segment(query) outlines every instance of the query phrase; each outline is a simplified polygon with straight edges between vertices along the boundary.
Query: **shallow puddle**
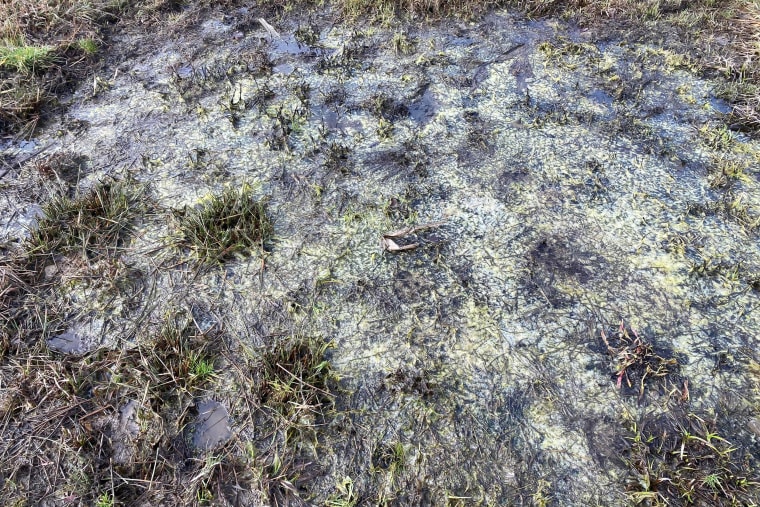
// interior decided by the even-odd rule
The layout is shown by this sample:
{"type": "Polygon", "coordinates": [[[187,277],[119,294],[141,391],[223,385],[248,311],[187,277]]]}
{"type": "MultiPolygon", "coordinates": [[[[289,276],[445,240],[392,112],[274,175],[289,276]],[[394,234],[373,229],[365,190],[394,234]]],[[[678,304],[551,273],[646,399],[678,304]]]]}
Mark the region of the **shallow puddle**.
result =
{"type": "MultiPolygon", "coordinates": [[[[206,23],[203,30],[110,66],[111,84],[94,96],[83,90],[67,115],[90,126],[74,133],[63,122],[41,130],[39,144],[56,137],[61,147],[90,157],[83,188],[107,176],[131,176],[149,185],[156,212],[140,222],[126,258],[148,277],[159,304],[211,307],[229,334],[259,347],[279,333],[295,332],[335,343],[328,356],[340,380],[335,400],[336,420],[323,422],[314,446],[302,444],[303,461],[320,464],[296,486],[317,505],[348,492],[343,477],[372,504],[436,505],[623,505],[638,479],[625,459],[637,429],[672,430],[652,422],[664,414],[709,413],[719,433],[753,461],[758,449],[757,333],[760,329],[759,143],[725,128],[720,120],[726,106],[711,95],[717,83],[668,62],[663,49],[621,39],[601,44],[559,21],[529,22],[498,11],[475,25],[451,23],[406,29],[416,42],[409,54],[392,49],[393,30],[350,27],[318,20],[318,50],[295,40],[299,19],[270,20],[280,39],[257,24],[233,38],[227,25],[206,23]],[[262,256],[229,261],[223,269],[195,270],[161,257],[173,229],[172,213],[201,204],[225,188],[245,185],[268,202],[276,234],[262,256]],[[394,239],[401,251],[380,247],[390,231],[429,223],[441,224],[394,239]],[[635,364],[664,369],[642,377],[635,364]],[[625,363],[633,349],[649,362],[625,363]],[[406,466],[390,467],[401,453],[406,466]]],[[[192,441],[199,450],[211,450],[239,433],[255,434],[242,399],[229,392],[229,404],[200,401],[192,441]]],[[[36,196],[3,203],[4,213],[24,213],[36,196]]],[[[112,316],[111,326],[138,328],[123,312],[112,316]]]]}

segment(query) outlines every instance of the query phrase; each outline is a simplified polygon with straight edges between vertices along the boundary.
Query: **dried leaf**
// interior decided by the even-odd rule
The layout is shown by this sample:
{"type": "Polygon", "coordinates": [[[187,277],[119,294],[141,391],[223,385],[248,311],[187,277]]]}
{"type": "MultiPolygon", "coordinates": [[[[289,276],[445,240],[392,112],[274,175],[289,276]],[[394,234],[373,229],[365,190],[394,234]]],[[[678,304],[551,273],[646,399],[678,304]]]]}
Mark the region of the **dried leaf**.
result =
{"type": "Polygon", "coordinates": [[[419,243],[415,243],[407,245],[399,246],[396,242],[389,238],[384,237],[381,241],[382,248],[386,251],[392,252],[396,252],[415,249],[419,246],[419,243]]]}
{"type": "Polygon", "coordinates": [[[400,229],[393,231],[389,232],[383,235],[384,238],[398,238],[403,237],[409,234],[410,234],[413,229],[414,228],[408,228],[400,229]]]}

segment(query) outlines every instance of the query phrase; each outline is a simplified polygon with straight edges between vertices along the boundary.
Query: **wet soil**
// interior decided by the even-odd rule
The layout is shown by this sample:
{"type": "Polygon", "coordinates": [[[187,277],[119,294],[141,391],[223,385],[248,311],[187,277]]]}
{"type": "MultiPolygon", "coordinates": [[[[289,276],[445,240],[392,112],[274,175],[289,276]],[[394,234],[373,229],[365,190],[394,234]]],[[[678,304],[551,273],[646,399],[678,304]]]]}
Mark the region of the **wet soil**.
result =
{"type": "MultiPolygon", "coordinates": [[[[722,124],[725,105],[712,95],[719,81],[688,67],[674,51],[617,36],[602,40],[557,20],[527,21],[507,12],[493,12],[476,23],[447,21],[427,26],[361,27],[337,23],[329,12],[311,19],[292,14],[269,20],[276,34],[257,21],[254,8],[218,13],[183,32],[158,37],[134,32],[114,36],[120,54],[100,74],[102,87],[81,86],[67,114],[26,144],[4,146],[2,154],[19,157],[45,146],[35,162],[67,150],[81,157],[73,187],[84,190],[106,177],[132,178],[148,186],[151,213],[142,218],[121,260],[144,279],[129,292],[72,278],[52,297],[70,313],[47,344],[54,352],[81,354],[87,349],[125,347],[144,330],[145,318],[171,305],[208,309],[198,326],[219,329],[257,347],[283,332],[317,336],[335,345],[327,356],[336,374],[334,410],[317,425],[312,442],[298,446],[304,472],[291,480],[295,497],[310,505],[450,505],[626,505],[638,479],[628,454],[634,428],[653,427],[663,414],[699,413],[753,465],[760,454],[757,338],[760,327],[760,172],[760,144],[722,124]],[[201,270],[173,246],[176,213],[226,189],[245,185],[267,200],[276,235],[260,254],[201,270]],[[396,243],[417,247],[395,252],[380,247],[384,233],[431,222],[439,225],[401,237],[396,243]],[[713,185],[728,162],[742,170],[713,185]],[[408,51],[393,46],[398,32],[414,43],[408,51]],[[628,351],[648,359],[628,364],[628,351]]],[[[202,454],[235,439],[261,440],[262,434],[235,388],[220,382],[198,401],[195,419],[185,437],[202,454]]],[[[3,178],[0,231],[8,249],[27,234],[57,180],[29,162],[3,178]]]]}

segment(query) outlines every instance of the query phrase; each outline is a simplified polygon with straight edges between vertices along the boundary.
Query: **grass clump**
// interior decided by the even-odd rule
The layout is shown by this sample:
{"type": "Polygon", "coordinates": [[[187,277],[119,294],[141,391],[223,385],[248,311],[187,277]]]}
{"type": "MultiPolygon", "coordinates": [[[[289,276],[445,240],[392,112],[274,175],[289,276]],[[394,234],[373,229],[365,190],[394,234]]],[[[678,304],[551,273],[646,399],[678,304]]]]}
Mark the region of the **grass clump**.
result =
{"type": "Polygon", "coordinates": [[[709,168],[709,176],[708,180],[710,188],[719,189],[729,189],[737,182],[741,181],[746,182],[751,181],[745,170],[746,165],[742,161],[719,157],[714,157],[711,165],[709,168]]]}
{"type": "Polygon", "coordinates": [[[219,263],[238,255],[248,256],[255,250],[263,250],[265,242],[272,238],[273,225],[266,212],[266,201],[254,199],[252,189],[246,184],[240,189],[229,189],[219,195],[213,195],[196,208],[187,210],[179,214],[180,243],[192,250],[199,260],[206,263],[219,263]]]}
{"type": "Polygon", "coordinates": [[[58,253],[62,254],[79,253],[85,258],[94,258],[108,253],[119,247],[123,239],[130,229],[132,221],[137,217],[141,209],[140,202],[144,190],[142,186],[130,180],[101,182],[84,195],[79,197],[57,196],[42,207],[44,215],[30,239],[28,250],[30,254],[58,253]]]}
{"type": "Polygon", "coordinates": [[[201,353],[194,352],[190,354],[189,361],[189,368],[190,378],[198,382],[202,382],[213,377],[215,373],[215,370],[213,360],[205,356],[201,353]]]}
{"type": "Polygon", "coordinates": [[[112,496],[108,493],[104,493],[97,498],[96,507],[114,507],[114,500],[112,496]]]}
{"type": "Polygon", "coordinates": [[[724,124],[716,127],[711,127],[706,125],[698,130],[698,132],[704,144],[713,150],[720,151],[726,151],[731,149],[736,144],[736,140],[734,135],[724,124]]]}
{"type": "Polygon", "coordinates": [[[321,429],[328,424],[334,404],[334,396],[330,388],[335,375],[325,355],[332,343],[316,337],[293,334],[276,338],[262,350],[252,351],[245,364],[239,364],[235,367],[237,391],[249,394],[247,403],[251,410],[255,427],[259,430],[255,439],[249,443],[250,451],[261,470],[263,486],[269,497],[271,505],[302,505],[297,484],[307,464],[319,459],[315,445],[318,440],[321,429]]]}
{"type": "MultiPolygon", "coordinates": [[[[0,349],[21,350],[40,341],[58,331],[65,313],[57,289],[61,282],[60,265],[67,265],[76,270],[81,280],[99,281],[104,288],[112,284],[120,284],[121,264],[115,256],[131,231],[133,221],[142,211],[139,199],[143,192],[143,187],[130,181],[109,181],[100,183],[82,196],[74,197],[59,195],[44,205],[36,228],[22,245],[0,260],[0,320],[4,321],[0,329],[0,349]]],[[[60,171],[60,178],[77,178],[71,173],[80,171],[68,165],[74,160],[66,156],[61,165],[51,160],[50,172],[60,171]]]]}
{"type": "Polygon", "coordinates": [[[40,119],[39,110],[50,101],[50,96],[45,87],[40,84],[37,79],[28,79],[18,73],[4,78],[0,77],[0,133],[8,131],[14,131],[22,133],[31,133],[36,127],[40,119]]]}
{"type": "Polygon", "coordinates": [[[89,55],[94,55],[98,53],[99,47],[97,41],[92,38],[85,38],[79,39],[76,43],[76,47],[81,50],[84,54],[89,55]]]}
{"type": "Polygon", "coordinates": [[[631,469],[631,478],[628,489],[629,498],[636,504],[653,506],[684,505],[736,506],[753,505],[758,491],[757,473],[747,456],[716,432],[715,425],[695,415],[689,415],[672,420],[657,419],[649,424],[638,425],[634,423],[631,428],[630,445],[626,459],[631,469]]]}
{"type": "Polygon", "coordinates": [[[385,471],[391,478],[395,478],[403,471],[406,466],[406,449],[401,441],[396,441],[395,443],[382,445],[375,450],[372,457],[372,464],[374,469],[385,471]]]}
{"type": "Polygon", "coordinates": [[[103,27],[108,23],[119,19],[119,13],[126,3],[121,0],[95,0],[84,2],[73,0],[46,1],[24,0],[0,1],[0,133],[21,136],[31,135],[42,118],[46,109],[57,104],[56,96],[72,91],[72,87],[89,72],[93,62],[92,56],[97,52],[97,43],[103,27]]]}
{"type": "Polygon", "coordinates": [[[260,393],[262,403],[292,421],[297,412],[310,411],[312,407],[319,407],[331,398],[326,384],[331,374],[330,363],[324,359],[324,355],[330,344],[315,338],[296,336],[275,345],[263,353],[262,362],[263,381],[260,393]]]}
{"type": "Polygon", "coordinates": [[[393,36],[391,40],[391,44],[396,55],[408,55],[413,53],[416,45],[416,41],[408,37],[405,33],[401,32],[396,32],[393,36]]]}
{"type": "Polygon", "coordinates": [[[214,377],[214,363],[212,358],[205,352],[207,336],[197,330],[191,319],[180,315],[166,319],[163,327],[149,345],[151,352],[141,350],[140,359],[144,371],[150,375],[150,384],[154,390],[157,398],[164,398],[168,395],[175,396],[182,396],[191,392],[206,381],[214,377]]]}
{"type": "MultiPolygon", "coordinates": [[[[673,384],[676,379],[679,366],[676,358],[666,358],[656,351],[654,346],[640,337],[638,333],[621,322],[617,329],[608,333],[601,331],[601,336],[612,362],[617,387],[626,395],[637,394],[640,400],[644,397],[646,385],[657,380],[665,382],[666,388],[669,379],[673,384]]],[[[684,390],[683,396],[688,396],[688,391],[684,390]]]]}
{"type": "Polygon", "coordinates": [[[17,45],[7,44],[0,47],[0,68],[8,69],[22,73],[30,73],[43,70],[51,64],[53,59],[52,48],[48,46],[17,45]]]}

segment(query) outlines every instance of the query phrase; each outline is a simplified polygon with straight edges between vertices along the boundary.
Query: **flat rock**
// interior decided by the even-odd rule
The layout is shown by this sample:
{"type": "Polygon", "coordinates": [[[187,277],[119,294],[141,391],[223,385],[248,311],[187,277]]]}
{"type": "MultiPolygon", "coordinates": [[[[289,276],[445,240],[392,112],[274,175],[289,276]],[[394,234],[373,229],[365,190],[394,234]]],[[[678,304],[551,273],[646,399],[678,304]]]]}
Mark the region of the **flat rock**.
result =
{"type": "Polygon", "coordinates": [[[197,407],[199,414],[193,429],[193,446],[202,450],[210,450],[227,441],[231,437],[232,433],[230,428],[228,411],[224,405],[215,401],[205,401],[199,403],[197,407]]]}
{"type": "Polygon", "coordinates": [[[63,354],[70,355],[82,355],[94,350],[100,345],[103,326],[103,321],[99,319],[94,320],[86,323],[73,323],[66,331],[47,340],[47,345],[50,350],[63,354]]]}

